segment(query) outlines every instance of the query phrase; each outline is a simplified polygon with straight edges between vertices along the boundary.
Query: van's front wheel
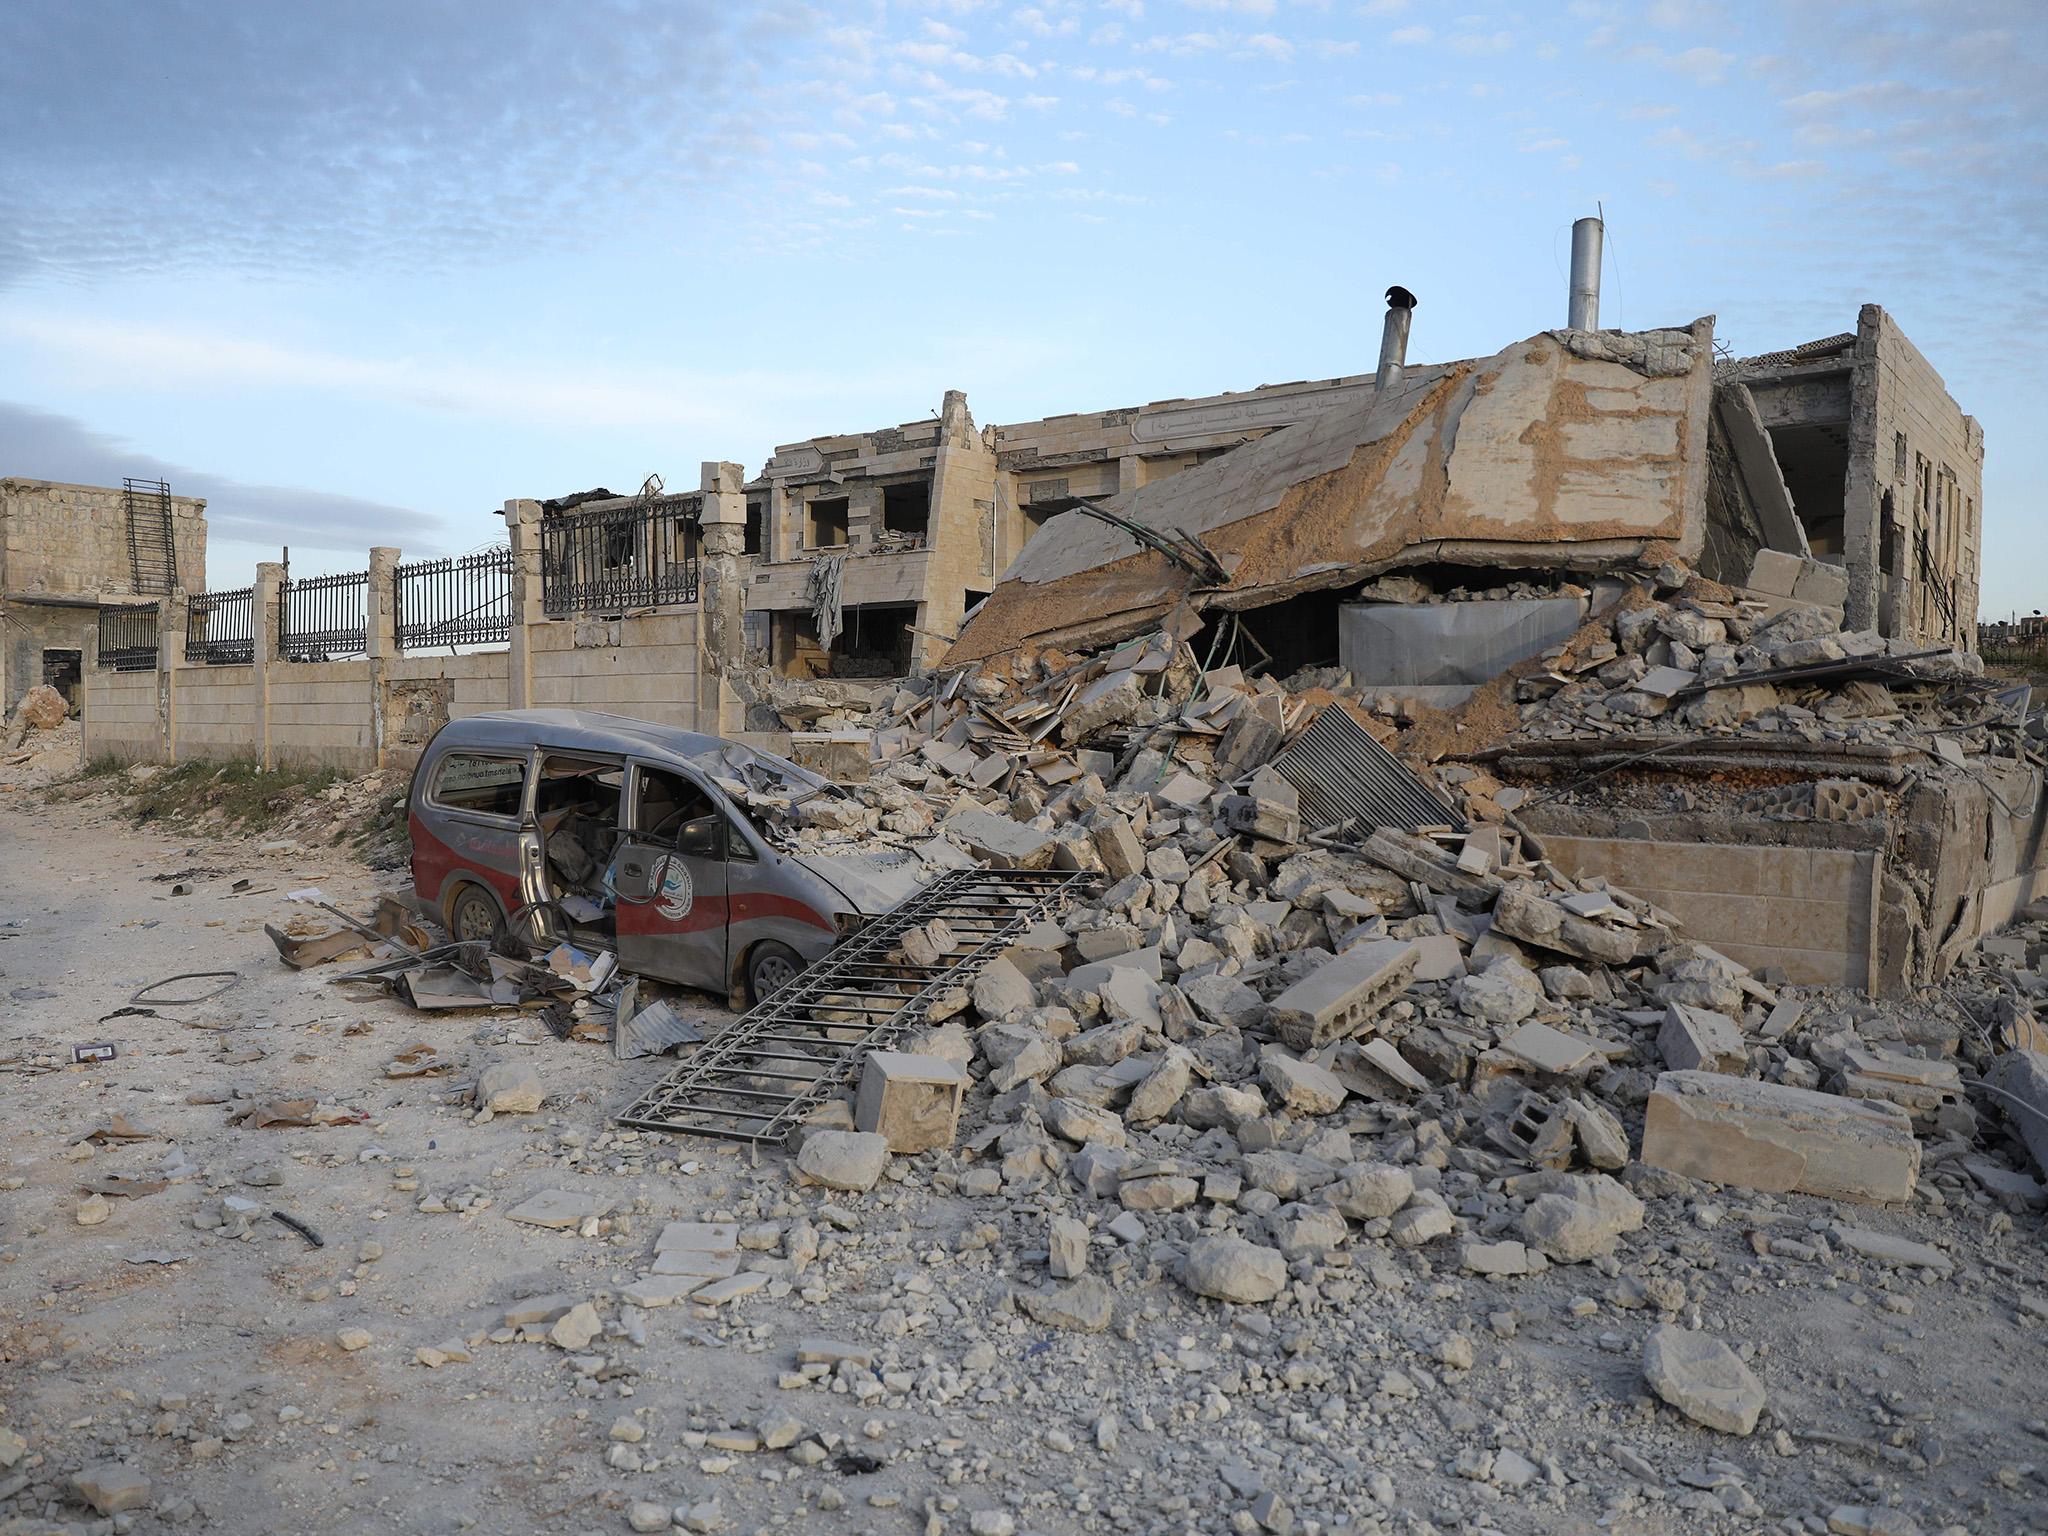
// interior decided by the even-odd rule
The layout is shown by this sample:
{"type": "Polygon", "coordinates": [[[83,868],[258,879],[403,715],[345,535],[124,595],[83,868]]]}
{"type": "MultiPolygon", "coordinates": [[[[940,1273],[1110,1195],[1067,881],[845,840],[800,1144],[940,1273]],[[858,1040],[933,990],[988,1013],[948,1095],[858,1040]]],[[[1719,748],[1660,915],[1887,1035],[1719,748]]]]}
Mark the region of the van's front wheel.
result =
{"type": "Polygon", "coordinates": [[[746,974],[749,1001],[758,1004],[761,1000],[796,977],[804,968],[802,958],[789,947],[774,941],[762,941],[749,952],[746,974]]]}

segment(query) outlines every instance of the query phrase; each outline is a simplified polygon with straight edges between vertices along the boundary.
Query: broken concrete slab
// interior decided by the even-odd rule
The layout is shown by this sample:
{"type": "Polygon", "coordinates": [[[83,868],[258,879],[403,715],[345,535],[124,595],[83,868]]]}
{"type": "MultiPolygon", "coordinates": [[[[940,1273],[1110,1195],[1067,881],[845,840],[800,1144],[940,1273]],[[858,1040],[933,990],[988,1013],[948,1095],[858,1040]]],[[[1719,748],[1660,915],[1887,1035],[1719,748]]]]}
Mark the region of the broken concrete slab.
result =
{"type": "Polygon", "coordinates": [[[1954,1272],[1954,1261],[1943,1251],[1930,1245],[1880,1232],[1834,1224],[1830,1228],[1830,1236],[1839,1246],[1889,1267],[1926,1270],[1945,1277],[1954,1272]]]}
{"type": "Polygon", "coordinates": [[[508,1219],[525,1224],[556,1230],[578,1227],[587,1219],[602,1217],[611,1211],[615,1203],[612,1197],[591,1193],[557,1190],[547,1190],[538,1193],[507,1212],[508,1219]]]}
{"type": "Polygon", "coordinates": [[[1922,1154],[1907,1113],[1895,1105],[1697,1071],[1673,1071],[1659,1076],[1647,1105],[1641,1159],[1646,1164],[1690,1177],[1771,1193],[1797,1192],[1868,1203],[1893,1203],[1912,1197],[1922,1154]]]}
{"type": "Polygon", "coordinates": [[[1051,835],[1006,817],[979,810],[960,810],[945,819],[944,828],[962,843],[972,855],[995,868],[1026,870],[1044,869],[1051,864],[1056,843],[1051,835]]]}

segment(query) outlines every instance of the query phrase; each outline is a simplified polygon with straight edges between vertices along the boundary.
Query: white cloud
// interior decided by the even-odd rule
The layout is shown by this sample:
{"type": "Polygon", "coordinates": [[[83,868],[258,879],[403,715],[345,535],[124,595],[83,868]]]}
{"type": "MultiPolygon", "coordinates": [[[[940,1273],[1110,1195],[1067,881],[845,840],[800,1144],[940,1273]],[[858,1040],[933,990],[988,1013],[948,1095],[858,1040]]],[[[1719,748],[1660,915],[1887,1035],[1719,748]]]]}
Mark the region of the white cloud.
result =
{"type": "Polygon", "coordinates": [[[1436,37],[1433,29],[1424,25],[1413,25],[1397,29],[1388,35],[1388,42],[1400,46],[1417,46],[1429,44],[1436,37]]]}

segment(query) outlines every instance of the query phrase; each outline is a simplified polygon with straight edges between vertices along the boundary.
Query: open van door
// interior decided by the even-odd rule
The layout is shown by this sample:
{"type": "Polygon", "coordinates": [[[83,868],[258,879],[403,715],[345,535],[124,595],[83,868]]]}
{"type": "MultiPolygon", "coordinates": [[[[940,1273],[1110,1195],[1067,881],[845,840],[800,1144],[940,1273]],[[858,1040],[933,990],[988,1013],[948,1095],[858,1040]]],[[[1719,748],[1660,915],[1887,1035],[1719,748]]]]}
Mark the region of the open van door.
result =
{"type": "Polygon", "coordinates": [[[613,875],[619,964],[626,970],[724,995],[729,991],[727,851],[729,820],[706,786],[687,773],[634,761],[629,766],[626,805],[613,875]]]}

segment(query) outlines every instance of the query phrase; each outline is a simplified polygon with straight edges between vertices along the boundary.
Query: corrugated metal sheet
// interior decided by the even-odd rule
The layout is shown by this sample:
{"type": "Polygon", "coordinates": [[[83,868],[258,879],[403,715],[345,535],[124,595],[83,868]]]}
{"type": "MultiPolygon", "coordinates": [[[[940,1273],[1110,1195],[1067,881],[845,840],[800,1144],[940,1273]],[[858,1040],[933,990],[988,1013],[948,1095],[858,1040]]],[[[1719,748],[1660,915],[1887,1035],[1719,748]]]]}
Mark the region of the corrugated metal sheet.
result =
{"type": "Polygon", "coordinates": [[[1426,826],[1466,830],[1467,821],[1388,752],[1342,705],[1326,706],[1295,741],[1270,764],[1299,793],[1303,827],[1318,828],[1356,817],[1368,828],[1393,827],[1412,832],[1426,826]]]}

